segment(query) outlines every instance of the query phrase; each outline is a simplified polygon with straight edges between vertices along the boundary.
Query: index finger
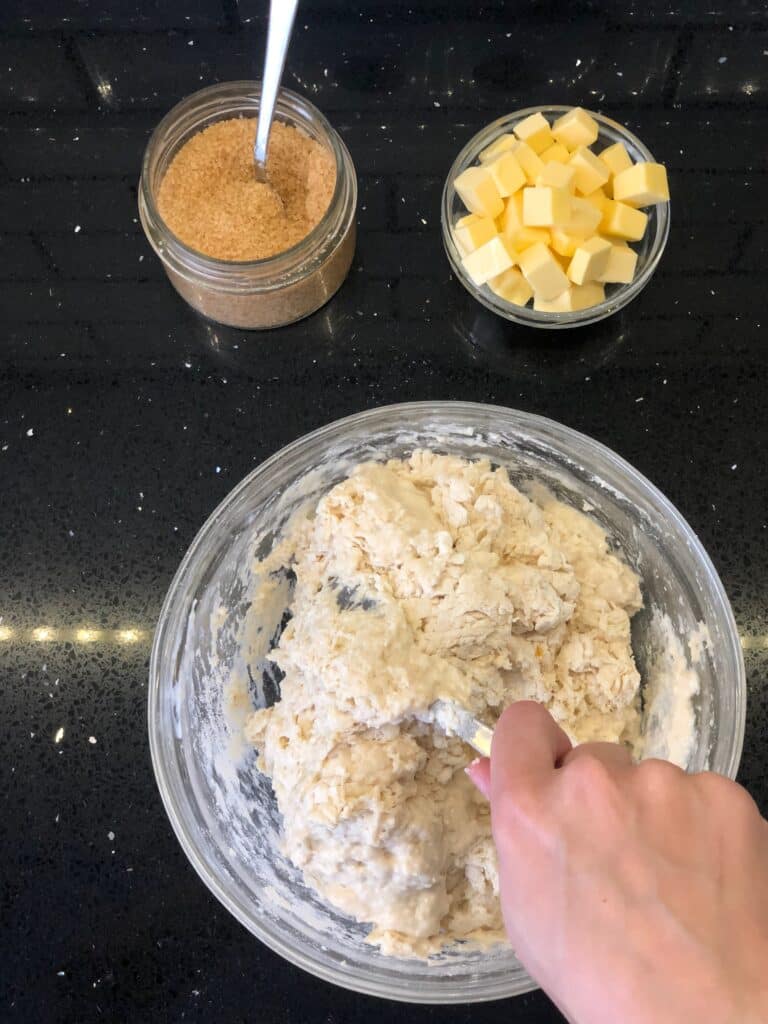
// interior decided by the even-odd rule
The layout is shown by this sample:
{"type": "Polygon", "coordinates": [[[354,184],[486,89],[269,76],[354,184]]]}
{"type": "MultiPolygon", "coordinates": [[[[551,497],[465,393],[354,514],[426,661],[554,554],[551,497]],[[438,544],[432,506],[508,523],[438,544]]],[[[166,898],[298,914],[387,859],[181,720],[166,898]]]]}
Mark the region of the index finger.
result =
{"type": "Polygon", "coordinates": [[[522,785],[538,784],[547,779],[555,769],[560,761],[572,748],[571,742],[546,709],[539,703],[532,701],[519,701],[507,708],[496,725],[493,736],[491,755],[491,804],[501,796],[519,791],[522,785]]]}

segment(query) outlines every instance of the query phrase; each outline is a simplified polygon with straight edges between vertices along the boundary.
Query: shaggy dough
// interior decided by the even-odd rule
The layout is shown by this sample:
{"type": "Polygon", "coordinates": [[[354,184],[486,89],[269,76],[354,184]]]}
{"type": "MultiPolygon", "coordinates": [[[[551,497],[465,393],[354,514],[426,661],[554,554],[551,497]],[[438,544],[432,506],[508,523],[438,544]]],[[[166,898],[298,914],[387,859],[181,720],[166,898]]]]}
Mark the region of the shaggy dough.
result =
{"type": "Polygon", "coordinates": [[[363,464],[320,500],[313,515],[294,525],[284,543],[261,568],[267,573],[290,563],[296,577],[290,620],[270,657],[284,673],[279,703],[250,715],[245,735],[260,751],[259,767],[271,777],[284,820],[286,853],[318,892],[348,915],[374,926],[369,938],[389,954],[424,956],[459,938],[493,942],[503,937],[488,807],[462,771],[475,754],[459,740],[442,735],[430,722],[428,709],[436,698],[457,698],[491,727],[510,702],[527,697],[544,703],[575,742],[597,739],[634,743],[637,735],[639,678],[630,644],[630,617],[642,604],[637,576],[609,550],[604,532],[584,515],[541,492],[533,502],[511,484],[504,469],[419,450],[409,460],[363,464]]]}

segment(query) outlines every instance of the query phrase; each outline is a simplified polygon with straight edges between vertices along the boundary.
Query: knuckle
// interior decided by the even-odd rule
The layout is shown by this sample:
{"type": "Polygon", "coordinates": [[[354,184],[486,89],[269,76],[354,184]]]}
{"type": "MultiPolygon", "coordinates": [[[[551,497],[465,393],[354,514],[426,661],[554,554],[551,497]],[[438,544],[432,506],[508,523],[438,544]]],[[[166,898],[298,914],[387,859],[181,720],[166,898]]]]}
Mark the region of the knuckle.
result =
{"type": "Polygon", "coordinates": [[[645,788],[654,791],[666,788],[685,777],[684,771],[671,762],[655,758],[641,761],[637,768],[637,778],[645,788]]]}
{"type": "Polygon", "coordinates": [[[759,813],[756,803],[747,791],[741,786],[729,779],[714,772],[709,771],[701,773],[695,777],[707,802],[726,804],[730,813],[751,816],[759,813]]]}
{"type": "Polygon", "coordinates": [[[580,789],[595,792],[609,787],[613,788],[614,783],[610,767],[594,754],[585,751],[565,766],[566,776],[573,785],[580,789]]]}

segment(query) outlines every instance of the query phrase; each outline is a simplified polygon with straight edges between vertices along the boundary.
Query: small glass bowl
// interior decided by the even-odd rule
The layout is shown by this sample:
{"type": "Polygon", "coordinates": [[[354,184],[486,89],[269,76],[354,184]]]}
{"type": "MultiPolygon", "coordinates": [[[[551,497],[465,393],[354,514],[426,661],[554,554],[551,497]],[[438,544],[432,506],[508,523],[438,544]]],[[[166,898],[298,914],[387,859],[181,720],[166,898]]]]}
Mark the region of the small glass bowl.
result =
{"type": "MultiPolygon", "coordinates": [[[[667,243],[670,224],[670,203],[647,207],[648,223],[643,239],[631,245],[638,254],[636,276],[630,284],[606,284],[606,300],[583,310],[560,313],[539,312],[528,306],[517,306],[498,298],[486,284],[479,287],[473,283],[462,265],[461,256],[453,237],[453,227],[458,219],[468,213],[452,184],[460,173],[478,162],[480,153],[502,134],[511,132],[515,125],[531,114],[542,113],[551,123],[573,107],[556,105],[529,107],[506,115],[491,123],[473,137],[460,152],[449,171],[442,194],[441,215],[443,242],[451,267],[461,283],[478,301],[503,318],[525,326],[554,329],[586,325],[604,319],[624,307],[638,295],[653,275],[667,243]]],[[[598,138],[592,149],[597,152],[617,142],[623,142],[633,161],[655,162],[653,155],[637,137],[620,124],[594,111],[588,111],[600,126],[598,138]]]]}
{"type": "Polygon", "coordinates": [[[276,105],[275,119],[293,126],[324,145],[333,155],[336,167],[336,184],[327,212],[307,236],[290,249],[271,257],[250,261],[232,261],[213,258],[190,248],[175,235],[161,217],[156,204],[157,191],[169,164],[181,147],[193,136],[212,123],[235,117],[258,117],[262,84],[254,81],[236,81],[214,85],[191,94],[169,111],[152,133],[144,155],[138,198],[140,219],[149,242],[158,255],[173,286],[193,308],[207,318],[226,325],[249,329],[269,329],[299,320],[322,306],[339,289],[349,270],[355,249],[356,229],[357,180],[353,162],[342,140],[319,110],[302,96],[281,88],[276,105]]]}

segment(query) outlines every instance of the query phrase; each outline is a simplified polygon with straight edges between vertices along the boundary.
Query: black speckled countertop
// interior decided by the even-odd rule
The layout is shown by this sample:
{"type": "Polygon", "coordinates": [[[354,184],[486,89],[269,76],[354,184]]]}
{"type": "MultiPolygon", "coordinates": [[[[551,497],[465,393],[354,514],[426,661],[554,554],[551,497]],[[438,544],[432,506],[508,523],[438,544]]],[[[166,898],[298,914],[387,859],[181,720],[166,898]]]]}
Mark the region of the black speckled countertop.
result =
{"type": "MultiPolygon", "coordinates": [[[[171,289],[136,220],[136,181],[147,134],[163,113],[188,92],[218,80],[259,76],[267,0],[69,0],[9,0],[0,11],[0,318],[0,716],[3,750],[0,774],[0,1018],[4,1021],[259,1021],[265,1024],[394,1024],[403,1009],[328,986],[284,962],[249,935],[210,895],[185,859],[162,809],[150,766],[145,721],[148,656],[161,600],[184,551],[211,510],[246,473],[276,449],[323,423],[364,408],[409,399],[464,399],[503,404],[548,415],[605,442],[651,478],[693,523],[722,576],[743,635],[749,682],[747,734],[740,778],[767,812],[768,487],[766,473],[766,137],[768,133],[768,13],[758,0],[703,4],[650,0],[490,3],[303,0],[285,82],[327,113],[350,148],[360,179],[359,247],[349,280],[325,309],[296,326],[260,335],[227,330],[199,321],[171,289]],[[670,168],[673,227],[666,255],[649,287],[622,313],[595,326],[553,336],[505,325],[475,304],[450,275],[440,242],[438,195],[454,154],[482,124],[514,108],[545,101],[583,104],[625,121],[670,168]]],[[[484,1007],[412,1008],[410,1022],[549,1022],[562,1020],[541,992],[484,1007]]]]}

